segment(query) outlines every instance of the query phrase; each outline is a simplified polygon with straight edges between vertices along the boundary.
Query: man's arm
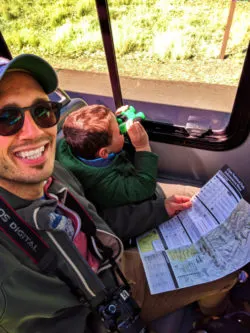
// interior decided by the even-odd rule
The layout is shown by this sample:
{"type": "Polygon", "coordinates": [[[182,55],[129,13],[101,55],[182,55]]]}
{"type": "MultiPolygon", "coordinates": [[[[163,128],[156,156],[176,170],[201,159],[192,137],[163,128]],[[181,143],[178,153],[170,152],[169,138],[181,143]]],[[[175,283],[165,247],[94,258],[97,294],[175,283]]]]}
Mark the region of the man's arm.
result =
{"type": "MultiPolygon", "coordinates": [[[[165,206],[165,201],[164,196],[155,200],[148,200],[142,203],[121,206],[114,208],[109,208],[102,211],[101,216],[117,236],[124,240],[134,237],[146,231],[163,222],[169,218],[165,206]]],[[[57,179],[76,192],[83,197],[85,197],[82,185],[72,173],[64,168],[56,160],[55,167],[55,173],[57,179]]],[[[100,224],[102,219],[97,214],[93,205],[89,202],[88,208],[91,216],[95,217],[94,220],[100,224]]]]}
{"type": "Polygon", "coordinates": [[[64,332],[85,333],[90,332],[85,330],[86,326],[86,319],[90,312],[89,307],[81,303],[72,293],[69,287],[55,275],[51,275],[45,274],[39,271],[35,264],[29,260],[25,253],[20,252],[20,248],[11,243],[8,237],[1,234],[0,253],[0,267],[1,271],[0,286],[0,332],[11,333],[16,332],[24,333],[44,332],[53,333],[64,332]]]}
{"type": "Polygon", "coordinates": [[[129,205],[105,210],[101,213],[103,217],[114,232],[124,241],[126,241],[140,235],[164,222],[179,212],[189,208],[193,205],[189,197],[175,195],[166,199],[162,198],[159,198],[155,200],[148,200],[140,204],[129,205]]]}
{"type": "Polygon", "coordinates": [[[169,219],[169,216],[173,216],[178,211],[191,207],[190,197],[181,196],[173,196],[167,199],[160,197],[154,200],[148,200],[139,204],[133,204],[121,206],[114,208],[109,208],[102,211],[101,214],[102,218],[98,215],[94,206],[85,198],[83,190],[80,184],[71,172],[67,171],[58,163],[56,163],[56,178],[78,193],[84,202],[84,205],[88,210],[98,228],[100,228],[109,232],[109,228],[112,229],[115,234],[123,240],[128,240],[128,239],[139,235],[150,229],[151,229],[169,219]]]}
{"type": "Polygon", "coordinates": [[[137,236],[151,229],[169,219],[165,206],[165,199],[160,198],[155,200],[148,200],[142,203],[138,204],[132,204],[103,210],[101,214],[104,219],[115,233],[124,241],[137,236]]]}

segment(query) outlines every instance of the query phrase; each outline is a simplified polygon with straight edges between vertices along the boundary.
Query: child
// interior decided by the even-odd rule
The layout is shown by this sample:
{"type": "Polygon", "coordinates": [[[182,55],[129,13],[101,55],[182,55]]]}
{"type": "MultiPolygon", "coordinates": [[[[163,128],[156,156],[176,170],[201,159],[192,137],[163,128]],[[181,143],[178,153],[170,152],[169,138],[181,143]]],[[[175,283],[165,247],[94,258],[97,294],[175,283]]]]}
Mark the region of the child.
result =
{"type": "Polygon", "coordinates": [[[102,209],[124,205],[143,201],[149,199],[154,195],[156,188],[156,181],[158,156],[151,152],[148,136],[142,125],[138,122],[133,122],[128,131],[131,142],[135,149],[134,164],[127,159],[125,151],[122,151],[124,143],[124,136],[120,134],[119,127],[114,113],[109,109],[102,105],[90,105],[82,108],[70,114],[66,119],[63,126],[64,139],[59,142],[57,153],[57,158],[62,165],[74,173],[77,178],[83,185],[87,198],[95,204],[98,208],[102,209]]]}

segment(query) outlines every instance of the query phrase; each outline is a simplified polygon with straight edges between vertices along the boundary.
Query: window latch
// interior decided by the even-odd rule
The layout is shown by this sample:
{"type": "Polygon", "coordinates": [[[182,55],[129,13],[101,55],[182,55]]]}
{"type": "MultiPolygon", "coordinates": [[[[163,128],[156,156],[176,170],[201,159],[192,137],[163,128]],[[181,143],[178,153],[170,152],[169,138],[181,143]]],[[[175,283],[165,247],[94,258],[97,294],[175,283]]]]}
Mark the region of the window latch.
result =
{"type": "Polygon", "coordinates": [[[186,124],[185,128],[188,133],[190,137],[202,138],[213,134],[213,132],[211,128],[211,121],[205,117],[190,115],[186,124]]]}

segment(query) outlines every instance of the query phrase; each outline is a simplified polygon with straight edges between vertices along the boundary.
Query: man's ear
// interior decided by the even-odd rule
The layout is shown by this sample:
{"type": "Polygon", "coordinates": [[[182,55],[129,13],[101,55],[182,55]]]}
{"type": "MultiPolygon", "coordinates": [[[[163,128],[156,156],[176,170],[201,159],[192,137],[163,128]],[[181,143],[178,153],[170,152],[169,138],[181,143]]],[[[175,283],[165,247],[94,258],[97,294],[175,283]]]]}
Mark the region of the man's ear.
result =
{"type": "Polygon", "coordinates": [[[107,149],[106,147],[102,147],[102,149],[101,147],[97,153],[97,157],[103,158],[105,159],[106,157],[107,159],[109,154],[107,149]]]}

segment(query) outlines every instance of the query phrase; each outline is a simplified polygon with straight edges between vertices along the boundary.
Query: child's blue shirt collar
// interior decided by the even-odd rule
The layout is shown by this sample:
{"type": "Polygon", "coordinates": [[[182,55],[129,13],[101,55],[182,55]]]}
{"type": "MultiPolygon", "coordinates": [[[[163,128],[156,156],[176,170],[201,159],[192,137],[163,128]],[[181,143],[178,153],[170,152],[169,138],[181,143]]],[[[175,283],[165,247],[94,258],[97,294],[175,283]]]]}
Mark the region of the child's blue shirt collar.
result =
{"type": "Polygon", "coordinates": [[[98,158],[90,160],[88,159],[84,159],[83,157],[77,156],[77,158],[85,164],[88,165],[96,167],[105,167],[112,163],[112,162],[117,155],[121,153],[110,153],[107,158],[98,158]]]}

